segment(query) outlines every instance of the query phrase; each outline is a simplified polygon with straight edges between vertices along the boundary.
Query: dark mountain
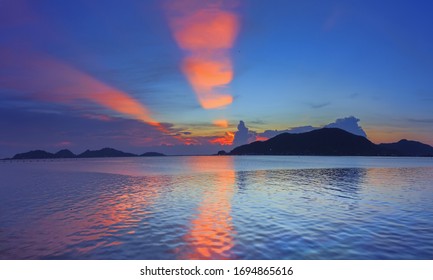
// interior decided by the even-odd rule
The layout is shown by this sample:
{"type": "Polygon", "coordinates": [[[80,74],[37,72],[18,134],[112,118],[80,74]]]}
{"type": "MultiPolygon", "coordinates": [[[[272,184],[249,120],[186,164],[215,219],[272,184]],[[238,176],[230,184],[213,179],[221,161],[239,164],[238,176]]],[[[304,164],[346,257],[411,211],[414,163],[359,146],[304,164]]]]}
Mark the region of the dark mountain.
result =
{"type": "Polygon", "coordinates": [[[62,150],[61,150],[54,154],[54,157],[57,158],[74,158],[77,156],[69,150],[68,149],[64,149],[62,150]]]}
{"type": "Polygon", "coordinates": [[[87,150],[76,157],[81,158],[92,158],[111,157],[134,157],[138,155],[136,155],[131,153],[127,153],[111,148],[102,148],[104,149],[91,151],[92,150],[87,150]]]}
{"type": "Polygon", "coordinates": [[[32,151],[28,151],[30,152],[16,154],[12,159],[45,159],[54,158],[55,156],[54,154],[41,150],[36,150],[32,151]]]}
{"type": "Polygon", "coordinates": [[[144,157],[153,157],[166,156],[166,155],[161,153],[155,152],[147,152],[142,154],[139,156],[144,157]]]}
{"type": "Polygon", "coordinates": [[[389,152],[373,143],[364,137],[355,135],[338,128],[323,128],[309,132],[297,134],[284,133],[276,136],[264,142],[258,141],[235,148],[229,153],[232,155],[311,155],[350,156],[364,156],[385,155],[389,152]]]}
{"type": "Polygon", "coordinates": [[[392,143],[380,144],[378,146],[389,151],[390,151],[390,155],[411,156],[433,156],[433,147],[426,144],[420,142],[403,139],[396,143],[392,143]]]}

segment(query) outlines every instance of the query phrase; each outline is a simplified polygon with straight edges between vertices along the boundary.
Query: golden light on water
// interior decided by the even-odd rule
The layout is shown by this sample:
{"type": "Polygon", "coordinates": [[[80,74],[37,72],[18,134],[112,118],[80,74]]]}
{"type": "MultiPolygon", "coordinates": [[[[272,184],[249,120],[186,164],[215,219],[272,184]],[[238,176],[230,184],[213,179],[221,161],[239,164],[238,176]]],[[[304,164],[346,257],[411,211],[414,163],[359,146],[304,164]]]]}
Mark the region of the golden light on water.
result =
{"type": "MultiPolygon", "coordinates": [[[[231,212],[231,200],[235,191],[235,172],[233,168],[233,158],[227,157],[218,161],[218,166],[211,167],[217,172],[212,174],[213,181],[208,182],[206,185],[203,198],[197,209],[197,217],[191,221],[189,231],[184,237],[186,244],[186,248],[180,253],[180,258],[185,259],[229,259],[231,255],[230,251],[234,245],[233,237],[235,233],[232,221],[231,212]]],[[[202,169],[206,169],[207,163],[207,159],[203,157],[194,157],[190,163],[191,168],[202,169]]]]}

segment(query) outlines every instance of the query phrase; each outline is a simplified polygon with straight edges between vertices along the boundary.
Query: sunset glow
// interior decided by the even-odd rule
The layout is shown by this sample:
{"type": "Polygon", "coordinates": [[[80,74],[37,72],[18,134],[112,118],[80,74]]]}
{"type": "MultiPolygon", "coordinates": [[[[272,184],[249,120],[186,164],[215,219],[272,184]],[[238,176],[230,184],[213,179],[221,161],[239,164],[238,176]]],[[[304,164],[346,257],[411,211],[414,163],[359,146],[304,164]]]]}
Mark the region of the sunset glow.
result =
{"type": "Polygon", "coordinates": [[[209,141],[213,144],[217,144],[225,146],[229,146],[233,144],[234,137],[234,133],[229,131],[227,131],[224,136],[215,138],[215,139],[209,141]]]}
{"type": "MultiPolygon", "coordinates": [[[[303,273],[295,263],[268,262],[262,265],[243,266],[243,260],[427,260],[433,257],[433,19],[433,1],[356,1],[164,0],[85,0],[71,1],[0,0],[0,261],[43,260],[148,260],[122,276],[141,275],[145,280],[167,275],[169,279],[243,276],[255,278],[278,276],[282,279],[303,273]],[[229,260],[237,265],[205,267],[171,264],[175,260],[229,260]]],[[[35,269],[16,263],[17,269],[8,268],[1,279],[37,277],[35,269]]],[[[112,264],[108,270],[91,264],[99,278],[122,277],[112,264]]],[[[81,269],[74,268],[61,274],[80,279],[81,269]]],[[[339,276],[315,269],[318,278],[339,276]]],[[[381,265],[385,273],[406,274],[381,265]]],[[[45,265],[48,273],[41,274],[56,277],[51,265],[45,265]]],[[[369,277],[373,276],[369,268],[359,267],[369,277]]]]}
{"type": "Polygon", "coordinates": [[[193,0],[129,1],[125,3],[114,1],[75,1],[69,2],[48,0],[41,4],[27,0],[5,0],[0,7],[0,123],[3,133],[0,142],[0,158],[12,157],[18,153],[38,149],[55,152],[62,147],[78,154],[89,148],[98,149],[107,146],[137,154],[153,151],[170,155],[211,155],[223,150],[228,153],[239,146],[258,141],[265,141],[283,133],[301,133],[330,125],[364,137],[376,144],[397,142],[406,139],[433,145],[432,72],[429,56],[432,50],[430,4],[411,5],[398,2],[391,8],[383,3],[369,1],[355,4],[324,1],[319,5],[308,5],[292,1],[281,1],[276,5],[258,1],[234,0],[193,0]],[[411,15],[418,15],[420,20],[414,21],[411,15]]]}

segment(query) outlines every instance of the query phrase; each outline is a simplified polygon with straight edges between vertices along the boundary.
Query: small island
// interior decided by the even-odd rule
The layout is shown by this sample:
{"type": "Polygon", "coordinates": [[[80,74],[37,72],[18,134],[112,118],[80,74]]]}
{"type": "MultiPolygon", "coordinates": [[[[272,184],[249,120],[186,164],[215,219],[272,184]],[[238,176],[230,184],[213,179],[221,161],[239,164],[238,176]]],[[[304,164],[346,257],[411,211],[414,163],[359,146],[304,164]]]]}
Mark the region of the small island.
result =
{"type": "Polygon", "coordinates": [[[55,153],[52,153],[41,150],[35,150],[23,153],[16,154],[8,160],[33,159],[49,159],[72,158],[100,158],[123,157],[152,157],[165,156],[165,154],[154,152],[147,152],[140,155],[128,153],[111,148],[104,148],[99,150],[87,150],[82,153],[77,155],[66,149],[61,150],[55,153]]]}

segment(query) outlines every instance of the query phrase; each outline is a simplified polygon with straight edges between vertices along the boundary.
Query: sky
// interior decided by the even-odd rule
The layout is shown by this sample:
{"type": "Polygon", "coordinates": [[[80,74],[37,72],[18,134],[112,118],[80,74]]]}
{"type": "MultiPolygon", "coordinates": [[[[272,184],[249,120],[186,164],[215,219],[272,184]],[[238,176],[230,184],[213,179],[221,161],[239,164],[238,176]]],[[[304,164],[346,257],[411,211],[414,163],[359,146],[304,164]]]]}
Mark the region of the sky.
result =
{"type": "Polygon", "coordinates": [[[109,147],[136,153],[155,151],[171,154],[211,154],[223,149],[229,151],[238,145],[258,140],[265,140],[283,132],[297,133],[327,126],[338,127],[366,137],[375,143],[395,142],[404,138],[433,144],[433,4],[429,1],[353,1],[217,0],[105,1],[1,0],[0,5],[0,158],[29,150],[42,149],[52,152],[65,148],[80,154],[83,150],[109,147]]]}

